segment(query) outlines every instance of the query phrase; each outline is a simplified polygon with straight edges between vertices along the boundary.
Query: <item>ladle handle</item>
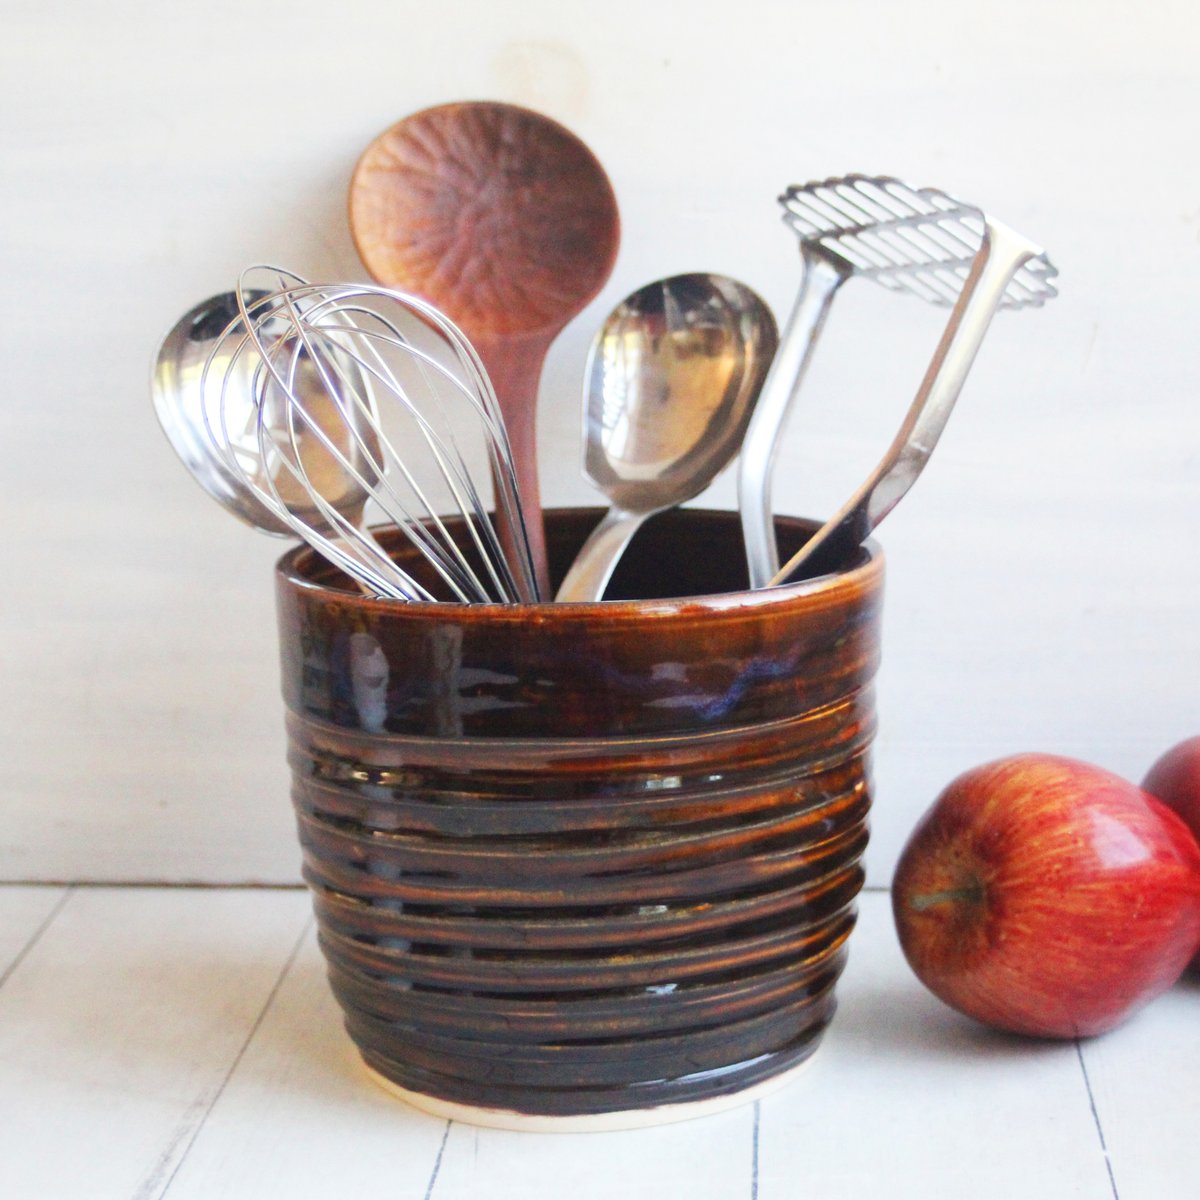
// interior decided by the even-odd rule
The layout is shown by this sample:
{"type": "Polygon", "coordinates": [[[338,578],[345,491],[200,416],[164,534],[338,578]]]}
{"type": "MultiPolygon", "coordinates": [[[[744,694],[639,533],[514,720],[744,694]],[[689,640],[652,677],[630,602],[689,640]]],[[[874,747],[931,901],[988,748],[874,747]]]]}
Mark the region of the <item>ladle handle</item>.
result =
{"type": "Polygon", "coordinates": [[[782,429],[798,392],[837,288],[847,277],[847,270],[805,246],[802,285],[745,436],[739,458],[738,495],[750,586],[757,589],[766,586],[779,567],[771,494],[772,475],[782,429]]]}
{"type": "Polygon", "coordinates": [[[824,524],[769,581],[770,586],[792,581],[803,566],[806,578],[835,569],[841,560],[864,540],[911,488],[938,442],[988,328],[1009,283],[1022,265],[1041,253],[1041,249],[1011,229],[984,216],[984,238],[916,396],[893,443],[875,470],[836,515],[824,524]]]}
{"type": "Polygon", "coordinates": [[[557,602],[585,602],[601,600],[617,562],[638,528],[650,514],[641,512],[633,513],[614,505],[607,512],[578,553],[555,597],[557,602]]]}

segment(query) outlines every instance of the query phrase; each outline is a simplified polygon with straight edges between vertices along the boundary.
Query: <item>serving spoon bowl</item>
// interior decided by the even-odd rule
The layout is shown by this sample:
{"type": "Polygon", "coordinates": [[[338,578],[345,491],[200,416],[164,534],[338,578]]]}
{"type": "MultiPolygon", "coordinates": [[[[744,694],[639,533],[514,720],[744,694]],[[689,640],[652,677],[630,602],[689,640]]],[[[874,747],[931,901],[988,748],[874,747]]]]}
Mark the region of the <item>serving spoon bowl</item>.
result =
{"type": "Polygon", "coordinates": [[[584,419],[584,473],[611,501],[610,509],[584,545],[557,592],[558,601],[601,600],[619,557],[641,524],[653,514],[682,503],[699,494],[736,457],[778,342],[776,323],[766,303],[746,285],[725,276],[693,272],[649,283],[628,296],[608,316],[592,344],[586,373],[584,419]]]}

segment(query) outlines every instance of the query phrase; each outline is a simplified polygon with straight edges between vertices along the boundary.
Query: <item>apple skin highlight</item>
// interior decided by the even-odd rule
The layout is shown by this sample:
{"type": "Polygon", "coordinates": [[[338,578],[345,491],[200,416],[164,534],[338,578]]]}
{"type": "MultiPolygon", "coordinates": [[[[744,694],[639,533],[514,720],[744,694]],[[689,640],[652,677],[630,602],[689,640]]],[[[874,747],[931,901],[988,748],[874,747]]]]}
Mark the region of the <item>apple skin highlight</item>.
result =
{"type": "Polygon", "coordinates": [[[917,977],[946,1004],[993,1027],[1033,1036],[1064,1038],[1092,1036],[1110,1030],[1177,980],[1200,944],[1200,848],[1182,820],[1150,794],[1101,768],[1060,756],[1025,754],[998,760],[962,774],[944,790],[916,827],[901,855],[892,887],[893,910],[902,948],[917,977]]]}

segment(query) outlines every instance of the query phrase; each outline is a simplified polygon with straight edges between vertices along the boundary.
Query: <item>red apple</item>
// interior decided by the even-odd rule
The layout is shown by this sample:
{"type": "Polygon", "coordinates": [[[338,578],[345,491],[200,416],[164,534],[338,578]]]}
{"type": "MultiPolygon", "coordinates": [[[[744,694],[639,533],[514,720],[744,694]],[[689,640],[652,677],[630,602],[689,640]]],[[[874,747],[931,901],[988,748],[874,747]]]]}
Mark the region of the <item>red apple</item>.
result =
{"type": "MultiPolygon", "coordinates": [[[[1174,745],[1156,760],[1142,782],[1142,789],[1159,799],[1178,814],[1196,838],[1200,840],[1200,735],[1174,745]]],[[[1190,965],[1191,970],[1200,974],[1200,943],[1190,965]]]]}
{"type": "Polygon", "coordinates": [[[918,825],[902,853],[893,884],[893,909],[903,951],[919,979],[947,1004],[991,1026],[1030,1035],[1067,1038],[1103,1033],[1176,982],[1200,941],[1200,847],[1176,815],[1136,786],[1098,767],[1063,757],[1024,753],[965,772],[945,789],[918,825]]]}

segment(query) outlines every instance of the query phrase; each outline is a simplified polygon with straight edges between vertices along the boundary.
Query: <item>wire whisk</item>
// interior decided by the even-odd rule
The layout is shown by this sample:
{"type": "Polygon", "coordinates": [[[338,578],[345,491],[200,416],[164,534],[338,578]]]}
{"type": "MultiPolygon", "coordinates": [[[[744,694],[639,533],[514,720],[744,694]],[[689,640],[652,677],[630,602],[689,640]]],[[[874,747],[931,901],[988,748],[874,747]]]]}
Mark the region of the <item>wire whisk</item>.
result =
{"type": "Polygon", "coordinates": [[[256,267],[242,273],[236,295],[238,311],[207,358],[200,383],[205,433],[232,476],[273,516],[373,594],[402,601],[533,602],[538,597],[509,441],[496,398],[479,358],[457,326],[426,301],[385,287],[354,283],[316,285],[277,267],[256,267]],[[424,582],[399,566],[376,535],[380,526],[398,528],[432,570],[424,582]],[[476,479],[482,467],[489,468],[498,518],[518,533],[515,550],[505,554],[476,479]]]}

